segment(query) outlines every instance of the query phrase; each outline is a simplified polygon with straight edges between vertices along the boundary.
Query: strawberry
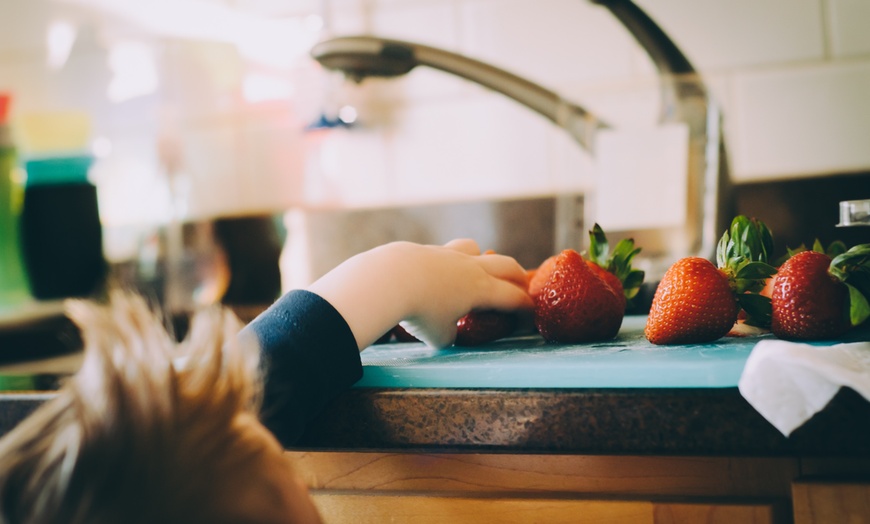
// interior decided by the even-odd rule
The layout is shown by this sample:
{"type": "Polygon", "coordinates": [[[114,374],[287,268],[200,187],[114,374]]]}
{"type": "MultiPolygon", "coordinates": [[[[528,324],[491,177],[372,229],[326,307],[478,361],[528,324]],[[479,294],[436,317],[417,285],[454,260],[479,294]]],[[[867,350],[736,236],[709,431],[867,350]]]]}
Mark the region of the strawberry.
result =
{"type": "Polygon", "coordinates": [[[645,276],[644,271],[632,268],[631,261],[642,249],[635,248],[633,239],[623,239],[619,241],[611,253],[605,233],[597,222],[589,232],[590,246],[587,258],[587,265],[623,297],[623,309],[637,294],[645,276]]]}
{"type": "Polygon", "coordinates": [[[731,229],[724,233],[717,248],[717,265],[701,257],[688,257],[677,261],[666,272],[656,290],[645,329],[646,338],[656,344],[679,344],[709,342],[725,336],[733,327],[741,308],[746,309],[748,321],[751,325],[766,325],[770,314],[770,300],[757,294],[764,285],[764,280],[776,271],[766,261],[772,246],[772,234],[762,222],[739,216],[732,221],[731,229]]]}
{"type": "Polygon", "coordinates": [[[496,311],[472,311],[460,319],[457,323],[457,334],[454,345],[461,346],[476,346],[497,340],[511,335],[517,327],[517,316],[512,314],[496,311]]]}
{"type": "Polygon", "coordinates": [[[772,296],[772,316],[771,329],[778,338],[798,340],[817,340],[837,338],[866,320],[870,313],[866,296],[870,290],[870,243],[854,247],[833,258],[825,253],[816,251],[804,251],[796,253],[783,263],[776,276],[772,296]]]}
{"type": "Polygon", "coordinates": [[[645,329],[645,334],[649,341],[655,344],[676,344],[704,342],[715,340],[727,334],[737,319],[739,308],[736,297],[729,284],[727,275],[706,259],[698,257],[688,257],[679,260],[668,269],[659,284],[655,293],[645,329]]]}
{"type": "Polygon", "coordinates": [[[555,267],[556,260],[559,255],[553,255],[542,262],[538,268],[527,271],[528,281],[528,294],[534,299],[538,296],[546,283],[549,279],[555,267]]]}
{"type": "MultiPolygon", "coordinates": [[[[811,251],[819,253],[825,254],[832,259],[846,252],[848,248],[845,243],[839,240],[835,240],[825,247],[817,237],[812,246],[811,251]]],[[[803,243],[796,248],[787,248],[786,253],[778,261],[779,266],[787,260],[797,254],[803,252],[810,250],[803,243]]],[[[760,294],[768,297],[772,297],[773,288],[776,275],[774,275],[766,281],[765,285],[760,294]]]]}
{"type": "MultiPolygon", "coordinates": [[[[454,345],[459,346],[473,346],[480,345],[509,336],[514,332],[518,324],[518,319],[515,314],[496,311],[471,311],[457,321],[457,333],[454,345]]],[[[417,338],[409,333],[400,325],[396,325],[376,342],[378,344],[394,342],[420,342],[417,338]]]]}
{"type": "Polygon", "coordinates": [[[535,300],[534,318],[536,327],[547,342],[572,343],[605,340],[615,337],[621,325],[624,314],[623,297],[600,277],[592,271],[578,252],[567,248],[556,256],[552,272],[535,300]]]}

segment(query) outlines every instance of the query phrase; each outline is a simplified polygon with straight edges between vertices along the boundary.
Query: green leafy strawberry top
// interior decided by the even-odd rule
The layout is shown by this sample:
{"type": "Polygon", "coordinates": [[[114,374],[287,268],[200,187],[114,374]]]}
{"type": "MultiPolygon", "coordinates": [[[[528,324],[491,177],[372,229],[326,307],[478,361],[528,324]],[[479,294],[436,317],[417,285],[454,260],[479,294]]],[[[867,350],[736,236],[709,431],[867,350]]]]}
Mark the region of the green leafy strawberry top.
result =
{"type": "Polygon", "coordinates": [[[766,279],[775,274],[777,270],[767,262],[773,250],[773,237],[771,231],[762,221],[740,215],[734,218],[729,229],[722,236],[717,247],[717,265],[727,276],[740,306],[747,314],[747,323],[761,327],[769,327],[772,313],[770,298],[757,294],[763,289],[766,279]]]}
{"type": "Polygon", "coordinates": [[[870,244],[859,244],[836,256],[832,259],[828,272],[846,285],[849,291],[849,308],[851,325],[856,326],[864,322],[870,315],[870,306],[866,297],[870,297],[870,244]]]}
{"type": "Polygon", "coordinates": [[[632,269],[631,261],[642,249],[634,247],[634,239],[623,239],[619,241],[611,253],[606,235],[597,222],[589,232],[590,240],[588,259],[616,276],[622,284],[626,300],[631,301],[638,293],[645,276],[644,270],[632,269]]]}
{"type": "Polygon", "coordinates": [[[815,252],[825,254],[833,258],[846,252],[848,248],[845,243],[839,240],[832,241],[827,247],[824,247],[820,240],[817,237],[809,250],[804,243],[795,248],[786,248],[786,254],[780,257],[775,263],[776,266],[779,266],[794,255],[798,253],[810,250],[815,252]]]}

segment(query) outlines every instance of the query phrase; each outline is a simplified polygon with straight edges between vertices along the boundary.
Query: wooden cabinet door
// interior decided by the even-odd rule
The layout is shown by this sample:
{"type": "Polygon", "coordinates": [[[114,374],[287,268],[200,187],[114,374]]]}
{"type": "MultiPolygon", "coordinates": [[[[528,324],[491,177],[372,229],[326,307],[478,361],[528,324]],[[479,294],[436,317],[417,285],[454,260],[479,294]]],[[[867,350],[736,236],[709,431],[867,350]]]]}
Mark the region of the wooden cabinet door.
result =
{"type": "Polygon", "coordinates": [[[846,482],[802,480],[792,483],[792,490],[794,517],[794,524],[870,524],[870,482],[846,482]]]}
{"type": "Polygon", "coordinates": [[[385,522],[397,524],[465,524],[587,523],[626,524],[783,524],[788,522],[787,511],[783,511],[784,503],[770,501],[743,501],[719,500],[667,502],[648,500],[582,498],[546,495],[532,496],[512,495],[472,496],[460,493],[428,493],[410,494],[406,492],[331,492],[327,490],[315,490],[312,495],[324,521],[333,524],[379,524],[385,522]]]}

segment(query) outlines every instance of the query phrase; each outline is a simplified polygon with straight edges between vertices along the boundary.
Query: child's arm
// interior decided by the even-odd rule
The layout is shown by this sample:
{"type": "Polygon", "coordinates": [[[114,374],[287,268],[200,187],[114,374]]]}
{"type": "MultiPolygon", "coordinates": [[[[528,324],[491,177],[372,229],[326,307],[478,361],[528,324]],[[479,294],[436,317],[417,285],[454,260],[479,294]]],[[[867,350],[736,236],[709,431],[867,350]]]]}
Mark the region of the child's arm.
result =
{"type": "Polygon", "coordinates": [[[481,255],[477,244],[470,240],[455,240],[444,246],[433,246],[399,242],[384,245],[351,258],[311,285],[308,290],[327,300],[343,317],[354,334],[359,350],[366,348],[401,320],[410,333],[434,348],[451,345],[455,337],[457,320],[473,309],[513,310],[530,308],[533,302],[526,291],[525,271],[513,258],[500,255],[481,255]]]}
{"type": "Polygon", "coordinates": [[[262,351],[262,366],[264,373],[263,422],[286,447],[302,436],[306,423],[325,408],[327,401],[356,382],[363,375],[359,352],[402,320],[411,332],[431,345],[440,347],[451,343],[456,333],[458,319],[472,309],[519,309],[531,307],[531,300],[525,291],[525,272],[512,258],[498,255],[480,255],[476,243],[459,239],[444,246],[427,246],[401,242],[384,245],[351,258],[311,285],[308,290],[297,290],[287,293],[243,330],[243,336],[255,336],[262,351]]]}

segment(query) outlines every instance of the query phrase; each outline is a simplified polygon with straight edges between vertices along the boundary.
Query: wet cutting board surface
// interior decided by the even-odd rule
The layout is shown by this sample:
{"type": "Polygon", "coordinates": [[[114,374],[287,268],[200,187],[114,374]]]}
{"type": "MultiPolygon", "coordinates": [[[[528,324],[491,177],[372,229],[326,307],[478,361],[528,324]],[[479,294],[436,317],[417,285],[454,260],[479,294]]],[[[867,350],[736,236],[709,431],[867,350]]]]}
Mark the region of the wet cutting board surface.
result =
{"type": "Polygon", "coordinates": [[[725,388],[736,387],[747,358],[757,342],[772,335],[742,338],[725,337],[713,343],[681,346],[656,346],[648,342],[642,334],[646,316],[628,316],[615,340],[601,343],[570,345],[549,345],[538,335],[504,339],[481,347],[433,350],[420,343],[388,344],[367,348],[361,355],[365,375],[356,387],[439,388],[725,388]]]}

